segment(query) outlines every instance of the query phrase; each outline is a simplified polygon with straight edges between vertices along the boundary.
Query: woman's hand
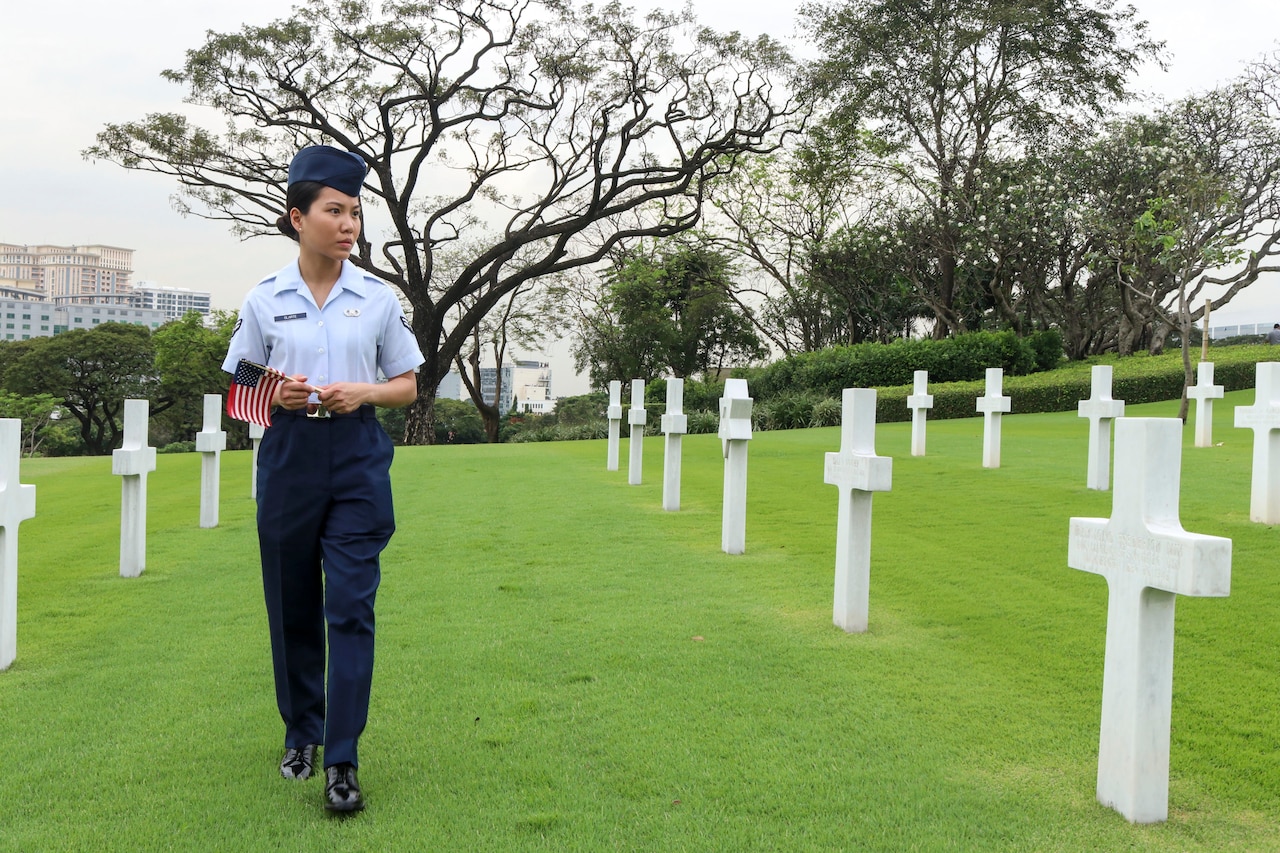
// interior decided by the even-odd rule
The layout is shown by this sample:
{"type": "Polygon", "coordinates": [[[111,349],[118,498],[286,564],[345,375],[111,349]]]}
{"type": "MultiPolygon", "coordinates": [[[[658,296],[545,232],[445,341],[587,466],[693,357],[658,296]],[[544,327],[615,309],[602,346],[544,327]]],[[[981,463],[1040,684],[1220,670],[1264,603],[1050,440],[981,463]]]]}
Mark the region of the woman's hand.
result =
{"type": "Polygon", "coordinates": [[[338,382],[317,390],[320,403],[330,412],[336,414],[343,414],[355,411],[366,402],[371,402],[371,391],[374,386],[364,383],[338,382]]]}
{"type": "Polygon", "coordinates": [[[303,375],[295,375],[287,378],[276,390],[274,403],[288,410],[295,410],[303,408],[306,404],[311,394],[317,390],[306,382],[307,377],[303,375]]]}
{"type": "Polygon", "coordinates": [[[339,415],[355,411],[362,405],[369,404],[386,408],[398,408],[410,404],[416,397],[416,378],[412,370],[381,383],[341,382],[317,389],[320,401],[328,411],[339,415]]]}

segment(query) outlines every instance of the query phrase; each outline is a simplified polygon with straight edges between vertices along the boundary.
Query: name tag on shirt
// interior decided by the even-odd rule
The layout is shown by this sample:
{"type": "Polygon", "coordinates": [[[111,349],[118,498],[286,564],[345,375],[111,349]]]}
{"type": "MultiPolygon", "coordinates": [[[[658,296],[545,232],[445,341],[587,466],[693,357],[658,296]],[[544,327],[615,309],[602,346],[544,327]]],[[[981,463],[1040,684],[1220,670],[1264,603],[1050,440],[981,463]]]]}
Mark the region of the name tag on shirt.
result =
{"type": "Polygon", "coordinates": [[[304,319],[308,316],[306,312],[301,312],[299,313],[295,313],[275,316],[274,319],[276,322],[300,319],[304,319]]]}

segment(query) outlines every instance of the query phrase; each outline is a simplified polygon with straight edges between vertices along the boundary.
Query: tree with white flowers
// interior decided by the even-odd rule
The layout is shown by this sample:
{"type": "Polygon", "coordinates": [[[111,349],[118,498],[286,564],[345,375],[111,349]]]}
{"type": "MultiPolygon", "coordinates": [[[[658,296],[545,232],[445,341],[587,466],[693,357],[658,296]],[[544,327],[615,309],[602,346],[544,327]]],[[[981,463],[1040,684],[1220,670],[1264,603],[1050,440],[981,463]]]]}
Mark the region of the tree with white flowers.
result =
{"type": "Polygon", "coordinates": [[[1075,123],[1095,119],[1126,94],[1129,76],[1140,63],[1157,55],[1161,45],[1152,42],[1132,6],[1116,6],[1111,0],[831,0],[803,5],[801,22],[821,53],[804,75],[810,90],[829,110],[828,126],[835,133],[869,135],[877,167],[892,180],[894,198],[910,231],[903,244],[920,252],[906,268],[913,287],[933,312],[935,337],[969,329],[969,306],[981,287],[962,270],[966,231],[981,214],[976,203],[984,168],[994,160],[1022,156],[1029,142],[1068,132],[1075,123]]]}

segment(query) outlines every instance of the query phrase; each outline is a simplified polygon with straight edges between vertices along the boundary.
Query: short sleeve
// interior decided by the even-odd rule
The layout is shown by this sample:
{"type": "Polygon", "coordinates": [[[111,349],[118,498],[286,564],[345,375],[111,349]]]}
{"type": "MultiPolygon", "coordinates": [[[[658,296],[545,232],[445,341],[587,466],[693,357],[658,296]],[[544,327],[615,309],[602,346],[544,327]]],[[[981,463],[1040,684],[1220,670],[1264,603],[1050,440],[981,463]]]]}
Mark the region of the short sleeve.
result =
{"type": "Polygon", "coordinates": [[[379,352],[378,367],[384,376],[391,378],[417,368],[425,361],[414,335],[398,301],[388,287],[386,289],[391,298],[391,303],[382,332],[382,344],[379,352]]]}
{"type": "Polygon", "coordinates": [[[258,316],[254,306],[256,289],[246,297],[234,327],[227,354],[222,364],[222,368],[225,372],[233,374],[242,358],[263,365],[267,364],[268,355],[258,316]]]}

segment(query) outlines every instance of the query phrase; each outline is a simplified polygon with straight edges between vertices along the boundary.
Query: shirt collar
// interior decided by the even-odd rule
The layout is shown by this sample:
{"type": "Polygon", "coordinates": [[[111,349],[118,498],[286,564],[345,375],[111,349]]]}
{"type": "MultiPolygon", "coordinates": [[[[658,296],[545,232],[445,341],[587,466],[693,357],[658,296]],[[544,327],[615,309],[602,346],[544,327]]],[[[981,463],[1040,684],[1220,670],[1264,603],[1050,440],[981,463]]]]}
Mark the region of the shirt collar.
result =
{"type": "MultiPolygon", "coordinates": [[[[366,296],[366,285],[362,271],[349,261],[344,261],[339,278],[326,302],[326,306],[346,290],[361,299],[366,296]]],[[[305,299],[312,301],[304,281],[301,276],[298,263],[296,259],[275,275],[275,282],[273,292],[275,296],[288,291],[296,291],[305,299]]]]}

